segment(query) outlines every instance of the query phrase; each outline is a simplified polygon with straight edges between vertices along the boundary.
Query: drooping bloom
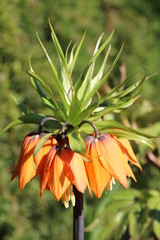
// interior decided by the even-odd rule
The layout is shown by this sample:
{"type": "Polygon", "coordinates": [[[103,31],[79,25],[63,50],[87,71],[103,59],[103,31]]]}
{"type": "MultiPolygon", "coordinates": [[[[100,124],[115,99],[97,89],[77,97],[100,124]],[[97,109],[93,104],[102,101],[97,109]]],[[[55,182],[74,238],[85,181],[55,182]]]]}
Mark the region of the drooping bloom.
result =
{"type": "Polygon", "coordinates": [[[42,170],[42,166],[46,155],[46,151],[49,147],[49,149],[57,142],[55,138],[52,137],[47,140],[47,141],[38,153],[37,153],[35,161],[34,162],[33,155],[34,151],[36,146],[40,140],[44,135],[44,133],[40,134],[36,133],[31,133],[26,136],[23,142],[21,151],[18,163],[17,164],[14,172],[11,179],[12,180],[16,177],[19,172],[19,184],[20,190],[23,190],[24,186],[37,175],[38,172],[39,174],[39,176],[41,180],[42,170]],[[34,164],[36,165],[34,168],[34,164]]]}
{"type": "Polygon", "coordinates": [[[87,137],[86,142],[87,152],[92,161],[88,162],[85,162],[86,169],[90,184],[92,189],[97,197],[101,196],[104,189],[107,187],[111,186],[113,182],[113,178],[120,182],[124,187],[127,187],[127,177],[131,176],[136,182],[135,177],[128,162],[129,161],[141,169],[141,167],[134,153],[128,140],[124,139],[125,140],[120,140],[114,136],[107,134],[100,134],[98,138],[91,136],[87,137]]]}
{"type": "Polygon", "coordinates": [[[102,194],[103,191],[110,182],[112,177],[111,176],[106,170],[101,163],[96,149],[95,144],[96,139],[95,138],[90,136],[86,140],[86,148],[90,161],[85,161],[85,164],[86,170],[90,184],[91,188],[95,194],[97,198],[100,198],[102,194]]]}
{"type": "Polygon", "coordinates": [[[72,151],[69,146],[65,147],[59,147],[53,146],[55,147],[52,147],[47,157],[47,159],[45,163],[42,183],[41,188],[41,196],[45,188],[51,189],[50,190],[54,196],[58,201],[62,198],[62,202],[64,203],[67,208],[71,196],[72,203],[74,206],[74,198],[73,193],[71,188],[71,184],[73,184],[77,189],[79,191],[83,194],[87,186],[89,189],[89,186],[86,171],[85,169],[83,157],[81,155],[77,153],[72,151]]]}

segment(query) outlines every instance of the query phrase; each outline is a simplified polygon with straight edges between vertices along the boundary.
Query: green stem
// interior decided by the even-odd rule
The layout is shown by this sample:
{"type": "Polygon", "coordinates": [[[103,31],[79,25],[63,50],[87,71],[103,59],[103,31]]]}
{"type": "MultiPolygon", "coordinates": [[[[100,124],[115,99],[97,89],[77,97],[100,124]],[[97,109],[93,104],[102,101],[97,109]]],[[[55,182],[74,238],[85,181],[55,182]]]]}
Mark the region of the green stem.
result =
{"type": "Polygon", "coordinates": [[[73,208],[73,240],[84,240],[84,218],[83,201],[83,193],[79,192],[76,188],[77,187],[73,186],[73,190],[75,197],[75,206],[73,208]]]}

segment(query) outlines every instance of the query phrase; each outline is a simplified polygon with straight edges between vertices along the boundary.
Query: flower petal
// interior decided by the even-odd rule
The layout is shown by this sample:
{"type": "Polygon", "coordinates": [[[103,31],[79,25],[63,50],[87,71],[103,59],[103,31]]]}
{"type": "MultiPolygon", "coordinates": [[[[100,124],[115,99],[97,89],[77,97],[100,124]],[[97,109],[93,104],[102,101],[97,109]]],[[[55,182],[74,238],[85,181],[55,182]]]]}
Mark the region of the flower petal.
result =
{"type": "Polygon", "coordinates": [[[131,175],[131,173],[128,168],[127,166],[127,162],[125,165],[125,160],[121,150],[115,140],[109,135],[100,135],[99,140],[96,145],[98,154],[98,158],[99,157],[103,163],[104,160],[106,160],[107,166],[107,170],[110,174],[112,176],[116,179],[123,185],[126,187],[127,187],[127,185],[126,172],[129,171],[131,175]]]}
{"type": "Polygon", "coordinates": [[[34,159],[35,163],[37,167],[37,173],[39,177],[40,183],[42,182],[43,175],[45,163],[46,163],[47,156],[52,147],[57,144],[57,141],[52,135],[45,143],[43,146],[36,155],[34,159]]]}
{"type": "Polygon", "coordinates": [[[64,162],[61,157],[61,153],[60,150],[58,150],[53,159],[50,171],[48,182],[48,186],[51,191],[57,200],[59,201],[62,196],[71,183],[70,182],[66,176],[66,174],[64,168],[64,162]]]}
{"type": "Polygon", "coordinates": [[[24,187],[24,186],[36,175],[36,171],[33,165],[33,154],[35,147],[39,140],[40,140],[39,135],[36,135],[32,137],[30,141],[26,144],[25,148],[24,153],[21,157],[22,158],[22,162],[21,166],[19,170],[19,186],[22,191],[24,187]]]}
{"type": "Polygon", "coordinates": [[[85,165],[87,173],[91,187],[97,198],[100,198],[105,188],[109,183],[111,179],[111,177],[109,173],[104,168],[101,164],[98,157],[95,144],[94,141],[90,144],[90,148],[88,144],[87,149],[88,154],[92,157],[92,161],[90,162],[85,162],[85,165]]]}
{"type": "Polygon", "coordinates": [[[66,147],[62,149],[62,158],[64,162],[65,172],[66,170],[66,175],[70,181],[71,182],[74,184],[78,191],[79,191],[82,193],[84,193],[85,190],[87,185],[89,185],[88,182],[85,168],[83,159],[81,155],[72,151],[70,148],[66,147]]]}
{"type": "Polygon", "coordinates": [[[28,143],[32,138],[34,136],[30,135],[27,135],[24,140],[22,144],[22,146],[20,156],[18,162],[11,178],[12,181],[17,175],[20,169],[23,162],[23,158],[26,148],[26,147],[28,143]]]}
{"type": "Polygon", "coordinates": [[[129,139],[118,139],[118,140],[120,147],[122,150],[124,154],[126,159],[128,160],[133,164],[142,170],[142,168],[137,159],[133,151],[129,141],[127,140],[129,139]]]}
{"type": "Polygon", "coordinates": [[[57,146],[53,146],[50,150],[46,160],[44,164],[43,163],[44,167],[43,176],[41,179],[42,179],[41,182],[41,189],[40,196],[42,196],[42,194],[46,187],[48,182],[50,171],[51,166],[52,162],[57,150],[56,147],[57,146]]]}

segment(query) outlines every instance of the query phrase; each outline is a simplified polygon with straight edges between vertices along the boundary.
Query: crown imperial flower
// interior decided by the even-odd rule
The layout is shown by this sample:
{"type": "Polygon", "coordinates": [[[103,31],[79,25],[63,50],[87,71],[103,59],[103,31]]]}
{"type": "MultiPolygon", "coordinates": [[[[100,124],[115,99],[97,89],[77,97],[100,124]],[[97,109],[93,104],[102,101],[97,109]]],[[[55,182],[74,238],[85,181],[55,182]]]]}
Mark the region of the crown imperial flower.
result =
{"type": "MultiPolygon", "coordinates": [[[[46,187],[51,190],[55,198],[59,201],[62,196],[63,196],[63,201],[64,203],[65,195],[68,200],[68,188],[69,190],[72,183],[75,187],[76,187],[78,191],[84,193],[86,187],[90,188],[89,187],[88,181],[86,173],[83,159],[81,155],[72,151],[69,147],[70,146],[64,147],[58,147],[58,148],[54,146],[54,147],[51,148],[49,152],[44,166],[43,179],[41,187],[41,195],[46,187]]],[[[66,200],[65,200],[66,203],[68,201],[66,200]]]]}
{"type": "Polygon", "coordinates": [[[101,197],[103,190],[107,187],[111,186],[113,178],[120,182],[124,187],[127,187],[127,177],[132,177],[136,181],[135,177],[128,163],[130,161],[141,169],[140,165],[134,154],[130,144],[128,140],[118,140],[115,136],[107,134],[100,134],[97,138],[90,136],[86,138],[86,146],[88,155],[91,159],[91,163],[85,162],[86,169],[88,174],[92,189],[97,197],[101,197]]]}
{"type": "Polygon", "coordinates": [[[139,131],[122,125],[114,120],[106,120],[103,115],[116,111],[120,111],[134,103],[137,99],[137,95],[141,87],[147,78],[146,75],[135,84],[125,87],[125,84],[129,82],[129,78],[118,84],[105,96],[100,96],[98,91],[107,80],[110,74],[118,60],[123,48],[123,44],[111,65],[106,72],[105,68],[111,49],[111,41],[114,31],[110,35],[102,44],[102,35],[100,36],[94,50],[93,55],[78,78],[74,79],[73,72],[85,35],[82,38],[80,42],[72,47],[70,43],[64,54],[51,24],[49,21],[53,42],[55,47],[60,65],[60,74],[57,70],[45,47],[37,34],[38,39],[52,72],[54,83],[59,99],[56,99],[51,86],[36,73],[34,72],[30,59],[28,72],[31,77],[31,83],[41,98],[46,107],[51,111],[51,117],[43,114],[30,113],[27,109],[24,114],[16,120],[9,124],[3,131],[3,133],[12,127],[21,124],[39,124],[39,132],[30,134],[26,136],[23,142],[19,160],[12,176],[12,181],[19,174],[19,186],[21,191],[28,182],[38,175],[40,183],[40,197],[46,189],[50,190],[56,199],[56,201],[61,199],[67,208],[70,200],[75,204],[73,189],[76,189],[83,194],[87,188],[92,196],[91,189],[99,199],[105,189],[111,189],[116,180],[120,182],[124,187],[127,187],[127,177],[132,177],[136,182],[136,179],[128,162],[142,169],[133,151],[128,139],[141,141],[151,147],[153,146],[150,136],[139,131]],[[108,48],[99,70],[95,72],[95,67],[97,59],[107,46],[108,48]],[[46,132],[42,131],[43,126],[48,130],[46,132]]]}
{"type": "Polygon", "coordinates": [[[31,133],[26,136],[23,142],[21,151],[19,159],[16,167],[13,173],[11,180],[13,180],[17,175],[19,172],[19,186],[22,191],[24,187],[24,186],[38,174],[41,180],[41,174],[43,170],[43,163],[45,160],[45,158],[46,154],[51,147],[52,146],[57,143],[56,139],[52,137],[48,140],[36,156],[35,160],[33,157],[33,154],[36,146],[42,137],[46,134],[42,133],[41,134],[35,133],[31,133]],[[34,168],[34,163],[37,166],[35,167],[34,168]]]}

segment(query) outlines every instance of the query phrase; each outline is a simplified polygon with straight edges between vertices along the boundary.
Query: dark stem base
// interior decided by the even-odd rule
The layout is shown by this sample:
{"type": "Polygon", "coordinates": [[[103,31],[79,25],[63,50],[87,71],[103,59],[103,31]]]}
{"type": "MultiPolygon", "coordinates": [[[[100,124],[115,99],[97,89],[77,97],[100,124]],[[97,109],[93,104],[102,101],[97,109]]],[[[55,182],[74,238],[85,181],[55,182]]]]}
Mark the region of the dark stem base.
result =
{"type": "Polygon", "coordinates": [[[73,191],[75,196],[75,206],[73,208],[73,240],[84,240],[84,219],[83,202],[83,193],[79,192],[75,187],[73,187],[73,191]]]}

